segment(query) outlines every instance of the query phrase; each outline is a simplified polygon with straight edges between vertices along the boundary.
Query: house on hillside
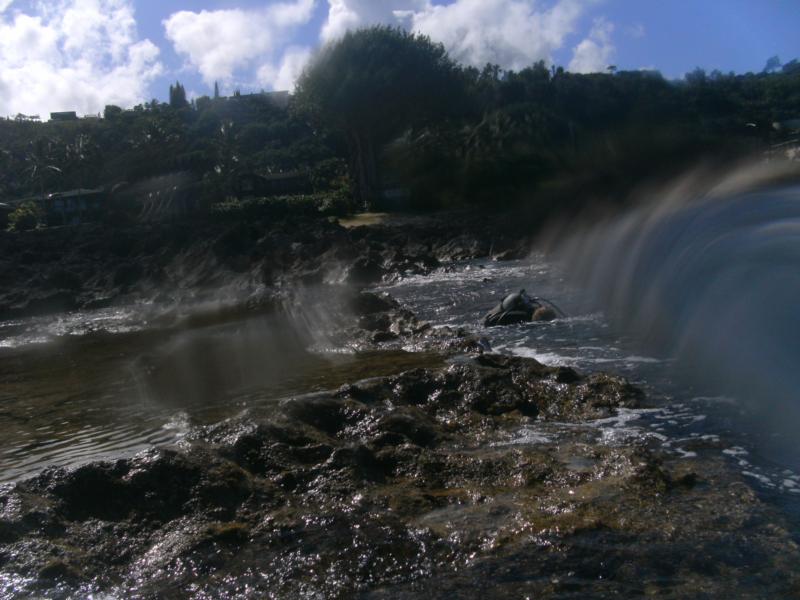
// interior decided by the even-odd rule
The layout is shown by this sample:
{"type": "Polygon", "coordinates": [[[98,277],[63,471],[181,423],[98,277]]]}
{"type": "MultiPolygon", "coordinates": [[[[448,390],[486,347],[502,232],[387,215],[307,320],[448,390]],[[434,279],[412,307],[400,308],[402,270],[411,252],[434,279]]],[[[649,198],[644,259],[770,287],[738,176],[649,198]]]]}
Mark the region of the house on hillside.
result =
{"type": "Polygon", "coordinates": [[[50,112],[50,119],[53,121],[77,121],[78,119],[77,113],[74,111],[68,111],[64,112],[50,112]]]}
{"type": "Polygon", "coordinates": [[[43,210],[46,222],[49,226],[60,225],[72,225],[96,220],[101,216],[107,205],[108,195],[103,189],[77,189],[64,192],[52,193],[43,198],[36,198],[35,200],[43,210]]]}

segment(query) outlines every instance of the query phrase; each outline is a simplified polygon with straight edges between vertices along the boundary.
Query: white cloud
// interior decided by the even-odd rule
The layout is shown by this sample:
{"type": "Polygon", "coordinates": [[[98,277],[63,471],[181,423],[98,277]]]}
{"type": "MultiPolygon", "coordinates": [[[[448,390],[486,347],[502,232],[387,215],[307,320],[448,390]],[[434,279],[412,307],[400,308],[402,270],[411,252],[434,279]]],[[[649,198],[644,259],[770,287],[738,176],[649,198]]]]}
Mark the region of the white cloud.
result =
{"type": "Polygon", "coordinates": [[[132,105],[146,99],[148,82],[160,74],[159,50],[151,41],[138,39],[133,6],[131,0],[64,0],[43,5],[34,13],[15,12],[14,17],[0,15],[0,88],[8,91],[0,96],[0,114],[13,115],[17,113],[38,114],[45,118],[53,111],[74,110],[81,114],[100,112],[106,104],[132,105]]]}
{"type": "Polygon", "coordinates": [[[0,0],[0,13],[4,12],[6,9],[10,7],[14,0],[0,0]]]}
{"type": "Polygon", "coordinates": [[[614,28],[613,24],[603,18],[596,19],[588,37],[582,41],[574,48],[573,57],[568,66],[569,71],[580,73],[602,72],[606,70],[614,57],[615,49],[611,38],[614,28]]]}
{"type": "Polygon", "coordinates": [[[280,72],[280,68],[271,67],[275,53],[288,38],[293,29],[310,21],[315,5],[315,0],[296,0],[292,2],[274,4],[263,9],[253,10],[235,9],[197,12],[181,11],[173,14],[163,22],[167,37],[173,44],[178,53],[185,56],[189,67],[198,71],[209,86],[216,80],[229,85],[237,79],[251,80],[254,72],[272,68],[280,72]]]}
{"type": "Polygon", "coordinates": [[[434,5],[428,0],[329,0],[328,18],[321,32],[322,41],[328,41],[338,37],[348,30],[380,23],[402,25],[429,36],[435,41],[443,43],[453,58],[465,64],[481,67],[490,62],[507,69],[518,69],[526,67],[539,60],[552,61],[552,53],[563,45],[566,37],[572,32],[586,5],[594,0],[559,0],[548,7],[536,0],[456,0],[446,5],[434,5]]]}
{"type": "Polygon", "coordinates": [[[321,39],[325,42],[341,37],[346,31],[378,24],[402,25],[412,13],[428,10],[430,5],[428,0],[328,0],[329,8],[328,17],[321,31],[321,39]]]}
{"type": "Polygon", "coordinates": [[[307,47],[299,47],[293,46],[286,49],[280,65],[277,67],[269,63],[263,65],[259,70],[257,75],[259,83],[262,87],[267,87],[277,90],[283,90],[294,91],[295,84],[305,66],[309,61],[312,55],[312,50],[307,47]]]}
{"type": "Polygon", "coordinates": [[[444,44],[453,58],[466,64],[481,67],[488,63],[499,64],[502,68],[519,70],[541,59],[551,63],[553,51],[562,46],[566,37],[573,31],[576,22],[582,13],[582,5],[576,0],[561,0],[550,8],[539,8],[538,3],[530,0],[459,0],[446,6],[427,5],[426,10],[413,14],[413,28],[444,44]]]}

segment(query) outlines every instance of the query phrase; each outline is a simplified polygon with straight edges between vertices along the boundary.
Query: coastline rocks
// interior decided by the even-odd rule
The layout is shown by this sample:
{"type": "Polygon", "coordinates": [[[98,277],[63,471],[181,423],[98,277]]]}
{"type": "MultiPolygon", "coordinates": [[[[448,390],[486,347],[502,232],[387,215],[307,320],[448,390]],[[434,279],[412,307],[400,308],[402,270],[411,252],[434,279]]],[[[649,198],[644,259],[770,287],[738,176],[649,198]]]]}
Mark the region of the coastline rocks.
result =
{"type": "Polygon", "coordinates": [[[642,393],[621,378],[599,374],[584,376],[571,369],[546,367],[531,359],[487,355],[432,369],[416,369],[280,402],[265,420],[248,415],[192,431],[180,447],[148,451],[133,458],[44,471],[40,476],[0,489],[0,593],[52,597],[103,593],[156,599],[168,590],[177,597],[377,597],[558,597],[569,591],[584,596],[652,593],[679,597],[699,587],[712,595],[751,589],[785,598],[800,587],[790,568],[800,555],[786,530],[757,523],[778,523],[752,492],[717,460],[676,461],[643,444],[609,445],[591,421],[640,404],[642,393]],[[740,568],[724,548],[749,548],[748,568],[740,568]],[[538,442],[520,442],[534,426],[542,432],[538,442]]]}
{"type": "Polygon", "coordinates": [[[186,302],[207,292],[251,295],[261,288],[320,283],[339,273],[343,282],[360,287],[411,275],[425,275],[451,261],[487,257],[497,248],[503,249],[497,259],[520,256],[521,248],[527,247],[526,235],[509,233],[509,224],[488,214],[434,215],[420,220],[413,227],[400,223],[346,229],[326,219],[293,214],[282,219],[247,222],[202,220],[168,223],[147,223],[110,227],[89,224],[12,233],[0,230],[0,319],[5,319],[151,300],[165,295],[186,302]]]}
{"type": "Polygon", "coordinates": [[[420,320],[412,311],[401,305],[388,294],[362,291],[352,295],[346,306],[354,315],[352,324],[344,324],[341,335],[346,345],[357,351],[384,350],[404,350],[414,352],[436,353],[446,355],[470,353],[484,353],[488,348],[486,340],[482,342],[477,336],[462,328],[455,329],[448,326],[434,328],[430,323],[420,320]]]}

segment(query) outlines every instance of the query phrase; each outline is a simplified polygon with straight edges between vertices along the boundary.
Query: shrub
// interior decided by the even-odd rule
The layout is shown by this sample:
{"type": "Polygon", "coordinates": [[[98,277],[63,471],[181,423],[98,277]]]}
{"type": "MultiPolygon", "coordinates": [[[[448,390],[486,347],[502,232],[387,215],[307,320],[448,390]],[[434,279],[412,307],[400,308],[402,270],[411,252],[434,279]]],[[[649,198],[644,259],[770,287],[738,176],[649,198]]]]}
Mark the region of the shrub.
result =
{"type": "Polygon", "coordinates": [[[44,216],[43,212],[36,202],[32,201],[26,201],[18,206],[8,217],[9,225],[9,230],[18,231],[26,231],[36,228],[41,222],[44,216]]]}

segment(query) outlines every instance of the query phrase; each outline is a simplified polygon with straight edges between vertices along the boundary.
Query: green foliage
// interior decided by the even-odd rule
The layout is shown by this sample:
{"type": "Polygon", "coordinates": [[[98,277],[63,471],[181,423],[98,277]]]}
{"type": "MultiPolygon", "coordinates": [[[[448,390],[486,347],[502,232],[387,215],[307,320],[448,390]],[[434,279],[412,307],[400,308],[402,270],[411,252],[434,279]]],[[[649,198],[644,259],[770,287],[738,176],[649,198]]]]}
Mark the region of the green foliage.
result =
{"type": "Polygon", "coordinates": [[[448,99],[454,95],[458,80],[456,67],[441,44],[435,44],[427,37],[397,28],[378,26],[347,33],[341,40],[323,48],[299,78],[295,97],[295,106],[299,113],[306,116],[319,125],[342,134],[347,141],[350,158],[349,167],[357,199],[368,205],[375,197],[377,181],[376,148],[407,128],[420,126],[447,115],[448,99]]]}
{"type": "Polygon", "coordinates": [[[132,184],[175,173],[188,173],[195,181],[204,181],[220,189],[209,190],[209,196],[222,197],[229,193],[239,173],[274,173],[311,169],[317,162],[335,157],[328,136],[317,133],[310,126],[283,107],[276,105],[268,95],[255,94],[229,98],[199,98],[195,105],[172,106],[168,104],[150,103],[126,111],[114,106],[107,106],[102,119],[38,123],[0,119],[0,193],[9,198],[20,198],[79,188],[111,187],[124,182],[132,184]]]}
{"type": "Polygon", "coordinates": [[[42,211],[38,204],[34,201],[26,201],[18,206],[8,217],[9,225],[9,230],[16,231],[26,231],[36,228],[42,221],[44,216],[42,211]]]}
{"type": "MultiPolygon", "coordinates": [[[[457,66],[440,45],[423,36],[387,27],[375,27],[350,33],[321,51],[302,75],[288,109],[265,94],[221,96],[217,85],[213,97],[203,96],[188,104],[181,83],[171,86],[169,103],[150,102],[127,110],[107,105],[102,119],[42,123],[29,118],[0,121],[0,193],[5,198],[41,197],[50,192],[128,184],[128,189],[151,189],[172,174],[193,182],[203,205],[228,200],[214,209],[218,214],[237,215],[299,211],[342,213],[380,200],[385,189],[417,209],[476,202],[507,203],[533,197],[545,212],[592,200],[585,190],[612,190],[617,197],[646,178],[708,156],[724,161],[746,153],[755,154],[793,137],[792,128],[772,125],[800,118],[800,63],[770,58],[763,72],[738,75],[696,69],[680,81],[667,81],[658,72],[622,71],[580,75],[539,62],[515,73],[491,64],[482,69],[457,66]],[[241,178],[299,171],[309,174],[315,195],[242,202],[230,199],[242,194],[241,178]],[[542,192],[564,189],[559,202],[545,203],[542,192]]],[[[129,213],[137,215],[138,197],[129,213]]],[[[32,218],[21,217],[24,228],[32,218]]]]}
{"type": "Polygon", "coordinates": [[[464,70],[470,101],[459,107],[461,115],[396,139],[389,147],[387,163],[410,188],[416,206],[434,208],[456,199],[460,202],[479,201],[508,203],[533,197],[542,202],[540,192],[563,189],[562,203],[549,209],[560,210],[573,203],[569,193],[590,202],[592,194],[612,192],[618,197],[647,178],[660,177],[708,156],[719,162],[748,154],[760,153],[786,136],[771,123],[796,118],[800,104],[800,75],[784,72],[738,75],[695,70],[679,82],[666,81],[658,72],[619,72],[583,75],[568,73],[539,63],[519,72],[504,72],[496,66],[464,70]]]}
{"type": "Polygon", "coordinates": [[[124,111],[119,107],[114,105],[106,105],[104,112],[104,119],[108,120],[112,120],[118,118],[120,114],[124,111]]]}
{"type": "Polygon", "coordinates": [[[441,44],[435,44],[428,37],[392,27],[378,26],[347,33],[341,40],[324,48],[300,77],[295,96],[296,106],[325,124],[345,130],[367,130],[377,139],[386,138],[427,117],[432,118],[445,109],[448,95],[453,91],[447,87],[455,81],[456,68],[441,44]]]}

